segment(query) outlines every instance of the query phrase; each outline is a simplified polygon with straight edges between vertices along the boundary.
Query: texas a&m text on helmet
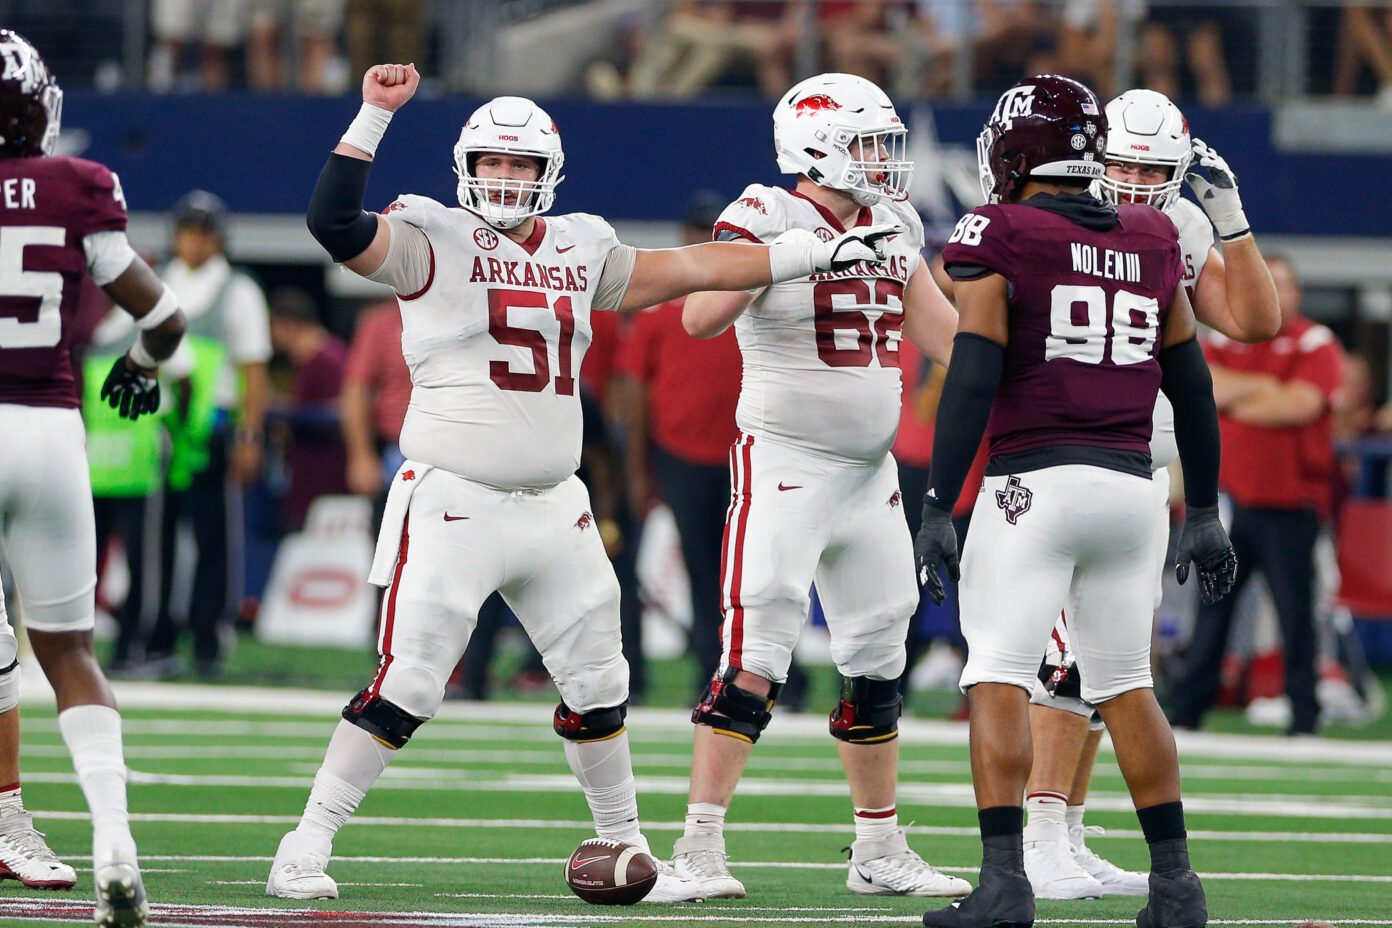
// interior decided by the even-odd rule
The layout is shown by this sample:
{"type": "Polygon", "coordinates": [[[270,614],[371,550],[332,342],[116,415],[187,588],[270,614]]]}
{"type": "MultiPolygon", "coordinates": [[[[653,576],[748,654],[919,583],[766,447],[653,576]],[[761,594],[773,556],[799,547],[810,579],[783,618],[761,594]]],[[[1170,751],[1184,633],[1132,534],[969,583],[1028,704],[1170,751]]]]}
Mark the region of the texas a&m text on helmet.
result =
{"type": "Polygon", "coordinates": [[[1037,75],[1018,82],[1001,96],[977,140],[979,173],[983,195],[989,203],[1010,202],[1028,178],[1086,186],[1103,174],[1108,124],[1096,93],[1078,81],[1056,75],[1037,75]]]}

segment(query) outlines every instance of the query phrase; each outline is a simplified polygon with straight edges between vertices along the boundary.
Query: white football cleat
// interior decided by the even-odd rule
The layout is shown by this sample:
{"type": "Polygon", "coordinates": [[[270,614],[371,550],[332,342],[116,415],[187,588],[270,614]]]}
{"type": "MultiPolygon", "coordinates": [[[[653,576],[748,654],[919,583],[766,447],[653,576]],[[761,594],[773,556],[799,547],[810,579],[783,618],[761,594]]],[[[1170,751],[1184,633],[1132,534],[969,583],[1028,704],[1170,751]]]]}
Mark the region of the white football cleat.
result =
{"type": "Polygon", "coordinates": [[[704,902],[706,897],[699,882],[678,876],[672,864],[653,857],[658,873],[657,881],[641,902],[664,903],[695,902],[704,902]]]}
{"type": "Polygon", "coordinates": [[[339,897],[336,883],[325,871],[331,848],[296,831],[291,831],[282,838],[266,884],[266,896],[295,899],[331,899],[339,897]]]}
{"type": "Polygon", "coordinates": [[[743,898],[747,895],[743,884],[729,872],[723,838],[715,835],[697,835],[678,839],[674,844],[673,866],[676,877],[696,883],[705,899],[732,898],[743,898]]]}
{"type": "Polygon", "coordinates": [[[18,802],[0,803],[0,880],[13,879],[22,883],[28,889],[71,890],[77,881],[73,868],[61,862],[45,842],[43,834],[34,829],[32,817],[18,802]]]}
{"type": "Polygon", "coordinates": [[[1072,900],[1100,898],[1104,893],[1102,884],[1080,866],[1069,843],[1068,826],[1060,822],[1035,822],[1024,828],[1024,867],[1036,899],[1072,900]]]}
{"type": "Polygon", "coordinates": [[[1101,827],[1077,825],[1069,827],[1069,838],[1073,857],[1079,867],[1095,879],[1102,886],[1104,896],[1147,896],[1149,892],[1149,874],[1125,870],[1100,857],[1085,844],[1086,834],[1099,835],[1105,833],[1101,827]]]}
{"type": "Polygon", "coordinates": [[[138,928],[145,925],[149,914],[149,907],[140,871],[134,863],[112,863],[98,869],[94,875],[97,899],[93,915],[94,924],[102,928],[138,928]]]}
{"type": "Polygon", "coordinates": [[[973,888],[966,880],[943,873],[932,867],[910,848],[902,829],[897,829],[890,836],[874,839],[858,839],[850,846],[851,856],[846,884],[851,891],[860,894],[885,894],[938,897],[955,897],[968,895],[973,888]]]}

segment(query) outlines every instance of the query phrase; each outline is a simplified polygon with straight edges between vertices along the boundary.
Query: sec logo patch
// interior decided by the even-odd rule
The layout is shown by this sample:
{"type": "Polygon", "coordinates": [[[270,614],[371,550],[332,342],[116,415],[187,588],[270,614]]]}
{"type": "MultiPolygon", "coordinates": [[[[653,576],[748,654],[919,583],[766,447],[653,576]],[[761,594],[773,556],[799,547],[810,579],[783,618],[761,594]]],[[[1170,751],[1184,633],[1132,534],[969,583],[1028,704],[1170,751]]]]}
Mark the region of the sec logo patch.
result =
{"type": "Polygon", "coordinates": [[[492,250],[496,248],[499,242],[499,238],[492,230],[486,229],[476,229],[473,234],[474,242],[481,248],[485,250],[492,250]]]}

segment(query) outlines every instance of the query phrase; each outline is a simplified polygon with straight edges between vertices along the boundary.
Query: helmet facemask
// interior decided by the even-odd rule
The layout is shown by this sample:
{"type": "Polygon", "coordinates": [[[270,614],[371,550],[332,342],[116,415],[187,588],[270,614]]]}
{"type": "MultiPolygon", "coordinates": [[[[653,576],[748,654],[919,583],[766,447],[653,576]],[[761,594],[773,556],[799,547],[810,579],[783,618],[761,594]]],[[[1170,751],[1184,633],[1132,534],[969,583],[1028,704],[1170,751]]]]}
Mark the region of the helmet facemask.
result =
{"type": "Polygon", "coordinates": [[[461,205],[480,216],[491,225],[501,230],[512,229],[531,217],[547,212],[554,203],[556,186],[565,178],[559,176],[563,156],[534,151],[475,149],[460,144],[455,147],[455,172],[459,178],[457,192],[461,205]],[[484,154],[522,155],[536,160],[541,167],[536,181],[517,178],[480,178],[474,172],[475,161],[484,154]]]}
{"type": "Polygon", "coordinates": [[[1139,183],[1111,178],[1104,173],[1097,183],[1098,194],[1113,202],[1147,204],[1166,211],[1180,198],[1186,174],[1193,160],[1192,145],[1187,122],[1180,110],[1164,95],[1148,89],[1133,89],[1123,93],[1108,103],[1106,108],[1109,124],[1105,161],[1107,165],[1135,165],[1163,168],[1168,178],[1158,183],[1139,183]]]}
{"type": "Polygon", "coordinates": [[[1160,166],[1170,169],[1170,179],[1156,184],[1142,184],[1114,179],[1105,173],[1096,182],[1102,197],[1116,204],[1130,203],[1151,205],[1163,211],[1168,209],[1180,197],[1189,163],[1193,159],[1187,158],[1181,163],[1157,161],[1128,158],[1124,163],[1121,159],[1109,158],[1106,164],[1129,163],[1160,166]]]}
{"type": "Polygon", "coordinates": [[[839,182],[827,185],[846,191],[860,206],[871,206],[883,199],[902,201],[906,199],[913,172],[913,162],[907,159],[907,130],[901,123],[881,129],[860,133],[847,129],[837,129],[834,138],[836,147],[845,151],[845,169],[839,182]]]}
{"type": "Polygon", "coordinates": [[[46,112],[47,118],[43,135],[39,147],[43,155],[51,156],[54,152],[61,129],[61,124],[63,93],[57,84],[51,81],[41,93],[41,104],[46,112]]]}

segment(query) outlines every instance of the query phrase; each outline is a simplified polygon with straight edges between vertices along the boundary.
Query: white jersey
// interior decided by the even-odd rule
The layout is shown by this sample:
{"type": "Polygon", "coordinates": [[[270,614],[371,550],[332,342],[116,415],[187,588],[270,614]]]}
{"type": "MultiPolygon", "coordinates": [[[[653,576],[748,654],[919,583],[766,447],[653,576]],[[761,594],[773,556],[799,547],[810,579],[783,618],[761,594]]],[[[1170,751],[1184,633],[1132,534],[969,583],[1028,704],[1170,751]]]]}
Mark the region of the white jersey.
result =
{"type": "MultiPolygon", "coordinates": [[[[1166,212],[1179,230],[1179,243],[1185,274],[1182,282],[1191,301],[1194,300],[1198,280],[1202,273],[1214,243],[1214,231],[1210,221],[1201,208],[1193,202],[1180,198],[1166,212]]],[[[1157,470],[1167,466],[1179,456],[1174,433],[1174,412],[1171,403],[1163,393],[1158,393],[1153,419],[1153,431],[1151,443],[1152,467],[1157,470]]]]}
{"type": "MultiPolygon", "coordinates": [[[[743,432],[787,444],[833,459],[855,463],[877,461],[891,449],[900,419],[901,376],[898,357],[905,285],[922,259],[923,226],[916,212],[908,204],[884,202],[862,210],[858,224],[900,222],[910,230],[887,243],[888,260],[877,266],[859,265],[847,271],[819,273],[766,288],[734,325],[743,358],[743,377],[736,422],[743,432]]],[[[843,231],[834,217],[809,199],[791,190],[752,184],[721,215],[715,227],[717,238],[769,242],[788,229],[807,229],[826,241],[843,231]]]]}
{"type": "Polygon", "coordinates": [[[591,310],[617,308],[632,268],[632,250],[620,244],[612,227],[600,217],[582,214],[537,218],[535,233],[523,244],[505,237],[472,212],[417,196],[402,196],[385,211],[394,231],[391,249],[382,268],[370,276],[396,286],[403,323],[402,350],[414,385],[399,443],[404,456],[483,484],[504,489],[549,489],[573,475],[579,464],[583,428],[577,378],[592,337],[591,310]],[[400,252],[428,250],[426,282],[417,292],[403,292],[413,258],[400,252]],[[619,258],[606,276],[605,268],[612,254],[619,258]],[[409,226],[424,232],[425,243],[409,226]]]}

